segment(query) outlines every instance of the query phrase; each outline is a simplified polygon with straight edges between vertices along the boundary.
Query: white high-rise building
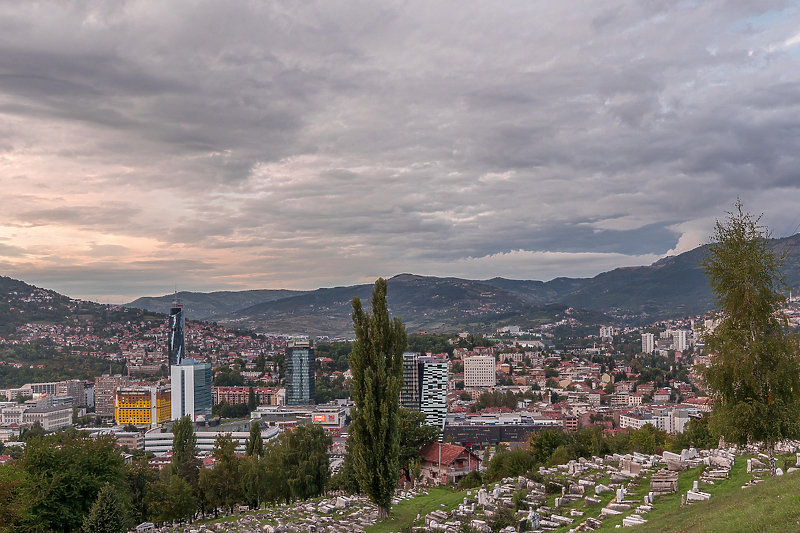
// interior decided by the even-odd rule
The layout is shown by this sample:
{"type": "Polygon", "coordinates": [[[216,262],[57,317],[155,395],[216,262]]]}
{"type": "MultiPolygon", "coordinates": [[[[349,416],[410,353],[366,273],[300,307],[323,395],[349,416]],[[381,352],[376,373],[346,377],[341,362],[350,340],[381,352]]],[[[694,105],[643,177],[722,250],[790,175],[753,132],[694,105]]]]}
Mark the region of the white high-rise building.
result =
{"type": "Polygon", "coordinates": [[[469,389],[474,388],[478,388],[491,387],[496,385],[496,368],[494,355],[484,355],[482,356],[473,356],[465,358],[463,362],[464,366],[464,376],[465,388],[469,389]]]}
{"type": "Polygon", "coordinates": [[[171,419],[176,420],[188,415],[192,421],[198,421],[210,419],[212,414],[212,373],[211,364],[197,364],[191,359],[184,359],[179,364],[171,366],[171,419]]]}
{"type": "Polygon", "coordinates": [[[689,338],[689,332],[686,330],[676,330],[672,332],[674,349],[681,352],[685,351],[690,347],[689,338]]]}
{"type": "Polygon", "coordinates": [[[642,341],[642,352],[645,353],[650,354],[654,351],[655,347],[655,341],[653,333],[645,333],[641,335],[642,341]]]}
{"type": "Polygon", "coordinates": [[[425,423],[439,428],[443,431],[447,415],[448,367],[448,360],[443,357],[419,357],[420,391],[420,411],[426,415],[425,423]]]}

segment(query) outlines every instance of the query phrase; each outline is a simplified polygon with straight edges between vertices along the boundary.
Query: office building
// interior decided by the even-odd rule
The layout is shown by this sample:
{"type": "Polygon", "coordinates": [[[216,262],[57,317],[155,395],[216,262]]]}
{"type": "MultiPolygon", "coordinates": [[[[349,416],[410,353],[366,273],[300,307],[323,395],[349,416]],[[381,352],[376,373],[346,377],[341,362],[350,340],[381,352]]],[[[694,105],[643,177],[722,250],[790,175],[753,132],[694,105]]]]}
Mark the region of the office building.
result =
{"type": "Polygon", "coordinates": [[[420,411],[426,415],[425,423],[439,428],[443,430],[447,415],[448,366],[448,360],[444,357],[435,357],[425,356],[419,358],[420,390],[420,411]]]}
{"type": "Polygon", "coordinates": [[[400,396],[400,405],[405,408],[413,410],[420,410],[419,379],[419,356],[415,353],[407,352],[403,354],[403,385],[400,396]]]}
{"type": "Polygon", "coordinates": [[[115,419],[118,424],[148,425],[154,427],[163,422],[170,420],[171,414],[171,392],[169,388],[149,387],[136,387],[132,388],[123,388],[116,391],[115,396],[115,419]]]}
{"type": "Polygon", "coordinates": [[[307,340],[294,340],[287,343],[285,359],[286,371],[286,379],[285,383],[286,393],[286,405],[292,406],[301,405],[310,405],[314,403],[315,395],[315,366],[314,349],[311,342],[307,340]]]}
{"type": "Polygon", "coordinates": [[[211,364],[207,363],[198,364],[193,359],[183,359],[180,363],[171,367],[171,419],[176,420],[188,415],[194,421],[204,421],[210,418],[212,413],[212,373],[211,364]]]}
{"type": "Polygon", "coordinates": [[[109,418],[114,416],[114,396],[116,391],[121,388],[129,386],[130,380],[129,376],[117,375],[106,375],[100,376],[95,379],[95,411],[98,416],[109,418]]]}
{"type": "Polygon", "coordinates": [[[173,302],[168,319],[168,359],[170,367],[180,364],[185,356],[185,320],[183,306],[176,298],[173,302]]]}
{"type": "Polygon", "coordinates": [[[496,386],[496,368],[494,355],[484,355],[482,356],[474,356],[468,357],[463,360],[464,370],[465,389],[484,388],[496,386]]]}
{"type": "Polygon", "coordinates": [[[655,341],[653,333],[645,333],[641,335],[642,343],[642,353],[650,354],[654,352],[655,346],[655,341]]]}

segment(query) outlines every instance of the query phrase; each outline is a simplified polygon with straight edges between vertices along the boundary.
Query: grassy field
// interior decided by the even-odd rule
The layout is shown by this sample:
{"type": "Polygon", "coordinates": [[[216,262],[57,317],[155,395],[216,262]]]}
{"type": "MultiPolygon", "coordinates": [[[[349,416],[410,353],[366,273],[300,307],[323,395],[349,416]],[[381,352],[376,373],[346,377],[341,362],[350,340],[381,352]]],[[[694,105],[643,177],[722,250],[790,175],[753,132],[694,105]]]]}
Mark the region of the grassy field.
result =
{"type": "Polygon", "coordinates": [[[389,518],[381,521],[364,529],[368,533],[387,533],[400,531],[403,527],[417,525],[424,525],[422,519],[427,514],[437,509],[448,511],[455,510],[467,495],[467,491],[459,491],[449,488],[434,488],[429,490],[429,494],[409,500],[404,500],[392,508],[389,518]],[[415,524],[417,513],[422,518],[415,524]]]}

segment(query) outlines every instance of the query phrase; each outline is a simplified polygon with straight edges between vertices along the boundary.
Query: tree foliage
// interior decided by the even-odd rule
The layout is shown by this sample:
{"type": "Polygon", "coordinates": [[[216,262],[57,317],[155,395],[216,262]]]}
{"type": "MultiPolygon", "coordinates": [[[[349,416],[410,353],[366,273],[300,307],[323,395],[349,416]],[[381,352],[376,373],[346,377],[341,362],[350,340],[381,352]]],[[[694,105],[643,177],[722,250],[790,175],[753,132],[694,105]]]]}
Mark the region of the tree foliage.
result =
{"type": "Polygon", "coordinates": [[[399,395],[402,384],[402,355],[407,345],[406,330],[399,318],[390,319],[386,300],[387,282],[380,278],[376,281],[372,296],[372,315],[364,311],[359,297],[353,299],[353,320],[356,338],[350,357],[351,371],[353,375],[351,391],[355,404],[349,439],[354,469],[362,491],[379,506],[379,517],[387,517],[392,495],[398,480],[400,464],[399,427],[399,395]]]}
{"type": "Polygon", "coordinates": [[[257,421],[253,421],[251,425],[250,434],[246,444],[246,457],[254,456],[258,458],[262,457],[264,454],[264,443],[261,434],[260,423],[257,421]]]}
{"type": "Polygon", "coordinates": [[[173,424],[173,452],[171,468],[172,473],[187,482],[191,487],[196,488],[198,485],[201,465],[200,461],[197,457],[197,440],[190,417],[187,415],[173,424]]]}
{"type": "Polygon", "coordinates": [[[224,507],[231,513],[234,507],[243,499],[239,463],[239,459],[235,456],[236,443],[229,432],[217,436],[212,453],[217,462],[213,469],[202,469],[199,481],[200,487],[205,497],[214,504],[214,507],[224,507]]]}
{"type": "Polygon", "coordinates": [[[710,420],[711,431],[723,436],[730,443],[764,442],[768,450],[773,476],[775,472],[774,444],[784,439],[800,437],[800,365],[798,361],[796,336],[788,332],[787,318],[779,311],[785,302],[783,278],[780,272],[782,257],[777,255],[769,242],[769,231],[759,224],[760,218],[744,212],[741,202],[737,201],[734,212],[729,213],[726,222],[717,221],[711,246],[702,264],[718,306],[718,324],[704,335],[707,351],[714,355],[713,362],[702,371],[707,388],[716,401],[710,420]]]}
{"type": "Polygon", "coordinates": [[[44,438],[36,438],[27,442],[21,465],[25,478],[22,499],[29,520],[47,529],[66,532],[79,530],[88,511],[97,498],[103,486],[110,484],[115,487],[123,486],[125,476],[124,465],[120,454],[115,450],[113,438],[104,436],[96,438],[87,435],[65,436],[55,435],[44,438]]]}
{"type": "Polygon", "coordinates": [[[406,476],[410,480],[411,472],[414,465],[418,463],[419,459],[419,452],[422,447],[438,439],[440,431],[437,427],[425,424],[425,415],[420,412],[400,407],[398,412],[399,416],[400,430],[400,452],[399,459],[400,469],[404,471],[406,476]]]}
{"type": "Polygon", "coordinates": [[[110,485],[106,485],[101,490],[89,513],[85,518],[83,522],[83,531],[86,533],[120,533],[124,531],[124,512],[123,507],[119,500],[116,490],[110,485]]]}

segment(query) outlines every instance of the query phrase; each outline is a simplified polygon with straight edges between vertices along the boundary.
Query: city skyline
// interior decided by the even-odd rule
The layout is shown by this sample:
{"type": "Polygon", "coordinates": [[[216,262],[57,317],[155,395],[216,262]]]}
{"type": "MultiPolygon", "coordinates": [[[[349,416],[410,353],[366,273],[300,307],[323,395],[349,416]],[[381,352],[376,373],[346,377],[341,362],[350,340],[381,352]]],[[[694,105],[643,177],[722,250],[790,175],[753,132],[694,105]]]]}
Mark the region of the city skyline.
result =
{"type": "Polygon", "coordinates": [[[186,290],[308,289],[363,283],[405,272],[434,276],[549,280],[556,276],[587,277],[621,266],[644,265],[708,242],[715,221],[739,199],[781,238],[797,231],[800,184],[797,173],[800,114],[800,14],[794,2],[731,3],[720,1],[626,4],[608,1],[556,5],[541,2],[333,3],[329,2],[246,4],[126,2],[107,6],[84,2],[0,3],[0,199],[0,273],[75,297],[113,303],[186,290]]]}

